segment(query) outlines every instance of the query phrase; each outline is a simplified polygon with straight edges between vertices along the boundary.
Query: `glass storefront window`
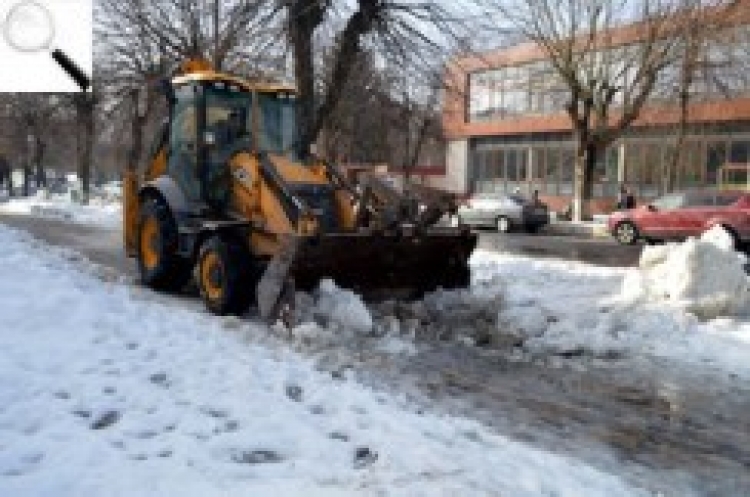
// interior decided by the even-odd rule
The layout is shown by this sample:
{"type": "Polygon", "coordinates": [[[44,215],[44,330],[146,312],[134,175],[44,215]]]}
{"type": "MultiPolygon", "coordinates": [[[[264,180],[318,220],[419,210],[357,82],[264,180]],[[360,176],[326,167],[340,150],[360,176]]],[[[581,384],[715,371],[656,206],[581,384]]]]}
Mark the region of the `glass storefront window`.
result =
{"type": "Polygon", "coordinates": [[[706,165],[706,175],[705,182],[709,185],[714,185],[718,184],[720,168],[727,162],[727,151],[725,142],[710,142],[707,144],[706,165]]]}
{"type": "Polygon", "coordinates": [[[572,148],[563,148],[560,152],[561,181],[559,187],[559,195],[572,195],[574,186],[575,153],[572,148]]]}
{"type": "Polygon", "coordinates": [[[640,195],[641,167],[642,169],[642,150],[639,144],[635,143],[630,143],[626,145],[625,162],[625,180],[628,186],[636,195],[640,195]]]}
{"type": "Polygon", "coordinates": [[[704,150],[701,142],[693,141],[687,141],[681,151],[681,163],[682,167],[678,175],[680,188],[688,188],[700,186],[703,182],[704,150]]]}
{"type": "Polygon", "coordinates": [[[730,157],[729,161],[733,164],[746,164],[750,162],[750,141],[744,141],[738,140],[731,143],[730,152],[730,157]]]}
{"type": "Polygon", "coordinates": [[[560,180],[560,154],[558,148],[549,148],[546,155],[545,192],[550,195],[558,195],[558,187],[560,180]]]}
{"type": "Polygon", "coordinates": [[[506,179],[509,181],[518,181],[519,173],[518,154],[516,150],[512,149],[506,151],[506,179]]]}
{"type": "Polygon", "coordinates": [[[661,188],[661,174],[662,170],[661,153],[661,149],[660,144],[650,143],[643,146],[643,159],[641,181],[641,196],[646,197],[654,197],[659,195],[661,188]]]}

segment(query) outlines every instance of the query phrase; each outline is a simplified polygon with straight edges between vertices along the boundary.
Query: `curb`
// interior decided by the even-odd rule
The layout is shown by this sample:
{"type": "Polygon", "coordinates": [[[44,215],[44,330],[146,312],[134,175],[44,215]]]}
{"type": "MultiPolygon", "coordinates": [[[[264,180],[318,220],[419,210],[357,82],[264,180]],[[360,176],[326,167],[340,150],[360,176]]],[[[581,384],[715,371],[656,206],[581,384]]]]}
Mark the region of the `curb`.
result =
{"type": "Polygon", "coordinates": [[[554,222],[545,226],[540,232],[551,235],[570,236],[574,236],[586,238],[607,238],[611,235],[608,233],[606,224],[587,224],[567,222],[554,222]]]}

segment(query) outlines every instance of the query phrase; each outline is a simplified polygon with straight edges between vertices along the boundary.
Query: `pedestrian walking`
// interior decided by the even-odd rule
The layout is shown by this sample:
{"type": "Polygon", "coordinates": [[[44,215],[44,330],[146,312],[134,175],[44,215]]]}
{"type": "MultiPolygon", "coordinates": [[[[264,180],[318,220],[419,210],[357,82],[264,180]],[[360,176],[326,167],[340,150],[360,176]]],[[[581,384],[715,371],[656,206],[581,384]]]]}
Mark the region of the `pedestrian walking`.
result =
{"type": "Polygon", "coordinates": [[[616,206],[617,210],[621,210],[626,209],[628,191],[624,184],[620,183],[617,196],[617,202],[616,206]]]}
{"type": "Polygon", "coordinates": [[[635,196],[631,190],[627,189],[626,188],[625,205],[625,209],[632,209],[636,207],[636,205],[635,196]]]}

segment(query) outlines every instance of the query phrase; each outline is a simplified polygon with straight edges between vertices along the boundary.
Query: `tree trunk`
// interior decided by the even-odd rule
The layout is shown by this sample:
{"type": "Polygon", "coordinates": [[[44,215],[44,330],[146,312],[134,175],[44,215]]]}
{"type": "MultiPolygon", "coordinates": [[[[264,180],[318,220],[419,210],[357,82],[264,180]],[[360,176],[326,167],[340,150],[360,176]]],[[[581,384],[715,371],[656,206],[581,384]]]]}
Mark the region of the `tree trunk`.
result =
{"type": "MultiPolygon", "coordinates": [[[[663,188],[665,193],[672,191],[673,185],[673,180],[677,173],[682,156],[682,152],[686,139],[686,133],[688,113],[688,109],[690,97],[687,87],[680,91],[679,100],[679,104],[680,114],[674,146],[674,150],[671,161],[667,162],[667,171],[665,171],[663,188]]],[[[691,84],[688,81],[688,86],[691,84]]]]}
{"type": "Polygon", "coordinates": [[[214,70],[221,71],[223,64],[223,57],[220,53],[220,35],[219,30],[220,8],[220,0],[214,0],[213,11],[213,34],[214,38],[213,42],[214,46],[214,53],[213,62],[214,70]]]}
{"type": "Polygon", "coordinates": [[[47,181],[46,172],[44,168],[43,159],[46,145],[40,136],[36,136],[35,139],[36,143],[34,149],[34,158],[33,162],[35,167],[36,174],[35,181],[37,187],[47,187],[47,181]]]}
{"type": "Polygon", "coordinates": [[[599,151],[596,144],[579,140],[577,144],[574,169],[574,193],[572,205],[572,220],[578,222],[591,219],[591,212],[590,205],[593,194],[593,179],[597,156],[599,151]]]}
{"type": "Polygon", "coordinates": [[[76,96],[76,106],[78,127],[77,140],[78,177],[81,182],[82,194],[81,202],[87,205],[90,195],[90,188],[92,155],[94,135],[94,105],[93,96],[85,93],[76,96]]]}
{"type": "Polygon", "coordinates": [[[13,172],[13,167],[9,165],[9,169],[7,171],[7,182],[8,196],[10,197],[14,197],[13,172]]]}
{"type": "Polygon", "coordinates": [[[313,44],[314,33],[319,23],[317,18],[313,16],[315,9],[311,8],[306,2],[296,1],[290,9],[289,39],[293,52],[295,68],[295,78],[298,94],[297,114],[298,130],[300,138],[299,153],[305,157],[309,152],[309,148],[312,141],[306,138],[311,135],[314,124],[316,103],[315,94],[315,82],[313,44]]]}
{"type": "Polygon", "coordinates": [[[32,173],[31,166],[28,161],[24,163],[23,172],[23,186],[22,195],[27,198],[30,194],[30,186],[32,173]]]}

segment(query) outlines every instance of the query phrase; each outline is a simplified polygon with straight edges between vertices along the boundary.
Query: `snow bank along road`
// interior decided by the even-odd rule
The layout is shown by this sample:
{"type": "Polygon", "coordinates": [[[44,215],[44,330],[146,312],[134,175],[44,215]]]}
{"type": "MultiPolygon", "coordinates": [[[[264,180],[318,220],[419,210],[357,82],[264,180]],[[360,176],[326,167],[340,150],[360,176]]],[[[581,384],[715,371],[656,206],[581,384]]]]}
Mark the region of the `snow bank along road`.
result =
{"type": "MultiPolygon", "coordinates": [[[[493,431],[542,449],[574,458],[605,473],[620,475],[624,485],[670,495],[750,495],[750,382],[750,326],[743,303],[727,317],[700,320],[685,311],[685,301],[694,305],[703,294],[681,276],[707,273],[696,269],[712,267],[714,254],[702,245],[650,255],[649,265],[641,270],[600,268],[572,262],[532,260],[527,258],[478,252],[473,261],[474,286],[467,292],[439,292],[413,304],[391,302],[365,307],[356,296],[325,284],[316,295],[300,295],[300,308],[307,310],[304,323],[290,333],[258,325],[250,315],[246,320],[220,320],[206,316],[187,300],[162,299],[151,305],[160,318],[141,318],[149,322],[145,338],[174,323],[163,323],[164,305],[178,313],[190,313],[192,337],[238,334],[278,346],[280,336],[287,341],[281,349],[287,362],[291,348],[308,358],[314,368],[338,379],[355,378],[379,391],[396,392],[425,413],[456,415],[481,421],[493,431]],[[674,279],[679,285],[657,285],[660,278],[674,279]]],[[[575,496],[601,493],[598,487],[576,481],[575,496]]],[[[534,488],[530,494],[562,489],[567,483],[554,477],[551,486],[534,488]]],[[[720,286],[702,300],[716,307],[723,299],[720,286]]],[[[501,492],[503,485],[492,491],[473,486],[467,495],[501,492]]],[[[143,289],[114,286],[121,292],[148,295],[143,289]]],[[[726,276],[737,261],[722,256],[726,276]]],[[[445,479],[462,486],[460,475],[445,479]]],[[[103,360],[121,360],[119,351],[103,360]]],[[[88,247],[78,240],[75,247],[85,252],[88,247]]],[[[535,465],[530,478],[539,484],[535,465]]],[[[524,495],[515,489],[506,495],[524,495]]],[[[406,450],[411,442],[397,444],[406,450]]],[[[79,264],[68,269],[80,272],[79,264]]]]}

